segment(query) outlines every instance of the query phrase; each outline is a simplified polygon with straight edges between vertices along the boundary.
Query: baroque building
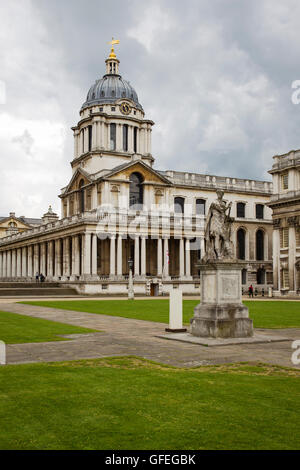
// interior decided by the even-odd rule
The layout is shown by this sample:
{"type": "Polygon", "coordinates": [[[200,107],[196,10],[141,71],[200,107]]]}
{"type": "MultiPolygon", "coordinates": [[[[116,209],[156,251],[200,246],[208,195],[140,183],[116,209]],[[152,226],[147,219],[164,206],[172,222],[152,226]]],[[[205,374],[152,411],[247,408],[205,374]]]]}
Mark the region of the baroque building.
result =
{"type": "Polygon", "coordinates": [[[178,171],[159,171],[155,169],[151,146],[152,129],[154,122],[146,117],[135,90],[119,73],[119,62],[113,48],[106,62],[106,73],[92,85],[80,110],[80,121],[72,128],[74,136],[74,156],[71,162],[72,177],[60,193],[62,217],[60,221],[52,211],[43,217],[41,225],[20,233],[10,234],[0,240],[0,276],[2,280],[29,280],[38,272],[43,273],[49,281],[58,280],[72,284],[80,293],[126,293],[128,289],[129,259],[133,261],[134,289],[136,293],[154,295],[166,294],[171,288],[180,288],[185,293],[199,293],[199,274],[195,264],[205,251],[204,235],[205,217],[211,202],[216,198],[216,189],[223,189],[225,200],[233,202],[231,215],[235,218],[232,235],[232,239],[238,259],[244,264],[242,283],[245,288],[251,284],[261,290],[272,285],[272,215],[269,205],[272,188],[271,182],[178,171]]]}
{"type": "Polygon", "coordinates": [[[273,210],[273,259],[274,281],[274,295],[281,295],[283,294],[292,296],[300,292],[300,287],[300,150],[294,150],[282,155],[275,155],[273,158],[274,162],[272,168],[269,172],[273,178],[274,193],[268,205],[273,210]]]}

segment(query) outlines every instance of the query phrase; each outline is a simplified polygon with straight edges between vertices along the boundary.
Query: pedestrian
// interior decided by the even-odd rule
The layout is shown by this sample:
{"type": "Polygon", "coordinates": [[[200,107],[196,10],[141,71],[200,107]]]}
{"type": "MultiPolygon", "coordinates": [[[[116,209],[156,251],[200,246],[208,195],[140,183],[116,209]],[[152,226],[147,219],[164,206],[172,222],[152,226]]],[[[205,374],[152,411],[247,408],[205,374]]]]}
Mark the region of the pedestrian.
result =
{"type": "Polygon", "coordinates": [[[39,278],[40,276],[39,272],[36,272],[36,277],[35,275],[36,281],[37,282],[39,282],[39,278]]]}
{"type": "Polygon", "coordinates": [[[249,287],[249,297],[252,297],[253,299],[253,288],[252,283],[249,287]]]}
{"type": "Polygon", "coordinates": [[[44,282],[45,278],[43,274],[41,272],[40,277],[40,282],[44,282]]]}

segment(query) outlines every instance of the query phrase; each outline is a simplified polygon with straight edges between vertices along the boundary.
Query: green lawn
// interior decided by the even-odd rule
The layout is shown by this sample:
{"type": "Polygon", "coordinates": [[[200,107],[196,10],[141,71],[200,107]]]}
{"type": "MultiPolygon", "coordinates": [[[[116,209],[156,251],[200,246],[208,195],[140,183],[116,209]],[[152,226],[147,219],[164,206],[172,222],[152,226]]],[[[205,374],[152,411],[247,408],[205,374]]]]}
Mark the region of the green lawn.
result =
{"type": "MultiPolygon", "coordinates": [[[[23,302],[27,304],[93,313],[117,316],[159,322],[168,323],[168,314],[169,303],[168,299],[150,300],[138,300],[130,301],[122,300],[66,300],[23,302]]],[[[254,327],[259,328],[283,328],[300,327],[300,302],[296,301],[245,301],[244,304],[249,308],[250,316],[254,322],[254,327]]],[[[185,324],[189,324],[189,320],[193,315],[193,310],[199,300],[183,300],[183,320],[185,324]]]]}
{"type": "Polygon", "coordinates": [[[61,341],[66,339],[56,335],[60,335],[86,333],[94,332],[95,330],[88,329],[47,320],[25,316],[8,312],[0,311],[0,339],[7,344],[34,342],[61,341]]]}
{"type": "Polygon", "coordinates": [[[300,392],[299,371],[270,366],[232,365],[202,367],[188,370],[163,366],[133,357],[101,359],[68,362],[0,366],[0,449],[208,449],[300,449],[300,392]]]}

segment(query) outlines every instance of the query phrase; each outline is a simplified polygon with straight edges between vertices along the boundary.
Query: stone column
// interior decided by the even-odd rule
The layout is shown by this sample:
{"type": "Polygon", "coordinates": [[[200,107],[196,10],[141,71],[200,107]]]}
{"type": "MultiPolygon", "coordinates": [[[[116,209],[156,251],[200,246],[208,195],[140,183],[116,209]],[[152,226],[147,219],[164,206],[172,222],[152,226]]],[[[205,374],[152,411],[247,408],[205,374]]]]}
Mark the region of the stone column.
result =
{"type": "Polygon", "coordinates": [[[96,278],[97,276],[97,234],[93,234],[91,235],[92,237],[92,276],[96,278]]]}
{"type": "Polygon", "coordinates": [[[97,121],[94,121],[92,124],[92,150],[96,150],[97,146],[97,121]]]}
{"type": "Polygon", "coordinates": [[[103,120],[101,123],[101,138],[100,147],[104,149],[105,147],[105,124],[103,120]]]}
{"type": "Polygon", "coordinates": [[[21,272],[21,276],[24,278],[28,277],[27,276],[27,247],[22,247],[22,260],[21,267],[22,265],[21,272]]]}
{"type": "Polygon", "coordinates": [[[128,151],[129,153],[133,153],[133,126],[129,125],[128,126],[128,151]]]}
{"type": "Polygon", "coordinates": [[[70,275],[70,239],[69,237],[65,237],[64,239],[63,237],[63,280],[65,281],[69,279],[70,275]]]}
{"type": "Polygon", "coordinates": [[[142,236],[141,239],[141,276],[145,277],[146,275],[146,236],[142,236]]]}
{"type": "Polygon", "coordinates": [[[184,276],[184,240],[182,237],[179,241],[179,274],[180,278],[183,278],[184,276]]]}
{"type": "Polygon", "coordinates": [[[115,235],[111,235],[110,242],[110,277],[114,277],[115,275],[115,235]]]}
{"type": "Polygon", "coordinates": [[[79,236],[77,235],[76,234],[73,238],[72,246],[74,246],[74,253],[75,257],[74,264],[74,270],[72,267],[72,275],[75,276],[80,276],[80,249],[79,236]]]}
{"type": "Polygon", "coordinates": [[[40,255],[40,270],[43,275],[46,276],[46,243],[44,242],[43,241],[40,245],[41,250],[40,255]]]}
{"type": "Polygon", "coordinates": [[[32,245],[29,245],[27,251],[27,274],[28,278],[32,278],[33,276],[33,249],[32,245]]]}
{"type": "Polygon", "coordinates": [[[17,257],[16,249],[13,249],[12,252],[12,270],[11,275],[14,279],[15,278],[17,273],[16,266],[16,255],[17,257]]]}
{"type": "Polygon", "coordinates": [[[83,236],[82,251],[82,267],[83,265],[82,274],[82,278],[85,280],[90,280],[91,278],[91,233],[87,232],[85,232],[83,236]]]}
{"type": "Polygon", "coordinates": [[[61,239],[56,239],[55,242],[55,259],[54,263],[55,269],[55,279],[57,280],[61,277],[62,273],[61,266],[61,239]]]}
{"type": "Polygon", "coordinates": [[[7,252],[3,252],[2,270],[2,276],[3,278],[7,277],[7,252]]]}
{"type": "Polygon", "coordinates": [[[7,255],[7,276],[8,278],[12,277],[12,251],[10,250],[8,250],[7,255]]]}
{"type": "Polygon", "coordinates": [[[34,275],[35,277],[37,272],[38,274],[40,271],[39,253],[39,244],[35,244],[34,247],[34,275]]]}
{"type": "Polygon", "coordinates": [[[280,239],[280,234],[279,229],[275,229],[274,225],[273,228],[273,290],[279,292],[280,290],[280,239]]]}
{"type": "Polygon", "coordinates": [[[140,272],[140,257],[139,236],[137,235],[135,236],[134,253],[134,274],[135,276],[139,276],[140,272]]]}
{"type": "Polygon", "coordinates": [[[22,272],[22,252],[21,248],[18,248],[16,251],[17,256],[16,267],[16,274],[17,278],[21,278],[22,272]]]}
{"type": "Polygon", "coordinates": [[[296,258],[296,237],[295,226],[290,226],[289,229],[289,243],[288,258],[289,280],[289,293],[292,294],[296,294],[296,270],[295,266],[296,258]]]}
{"type": "Polygon", "coordinates": [[[186,269],[185,274],[187,278],[191,278],[191,269],[190,258],[191,254],[190,247],[190,240],[188,239],[186,239],[185,244],[185,249],[186,265],[186,269]]]}
{"type": "Polygon", "coordinates": [[[161,277],[162,275],[162,240],[163,239],[159,238],[157,240],[157,276],[161,277]]]}
{"type": "Polygon", "coordinates": [[[47,278],[52,280],[53,278],[54,273],[53,266],[53,243],[55,243],[51,240],[52,241],[48,241],[47,260],[47,278]]]}
{"type": "Polygon", "coordinates": [[[168,242],[168,238],[164,238],[164,259],[163,276],[166,278],[170,277],[169,276],[169,253],[168,242]]]}
{"type": "Polygon", "coordinates": [[[117,274],[120,278],[122,275],[122,234],[120,234],[118,235],[117,248],[117,274]]]}

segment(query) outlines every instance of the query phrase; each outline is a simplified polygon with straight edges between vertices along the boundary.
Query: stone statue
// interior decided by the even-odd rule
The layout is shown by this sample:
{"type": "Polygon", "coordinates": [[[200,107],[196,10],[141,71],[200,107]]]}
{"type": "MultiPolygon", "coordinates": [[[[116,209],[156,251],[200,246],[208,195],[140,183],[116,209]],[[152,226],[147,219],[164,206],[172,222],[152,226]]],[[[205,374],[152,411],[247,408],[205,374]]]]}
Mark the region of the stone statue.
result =
{"type": "Polygon", "coordinates": [[[223,199],[224,192],[218,189],[217,194],[218,199],[211,204],[209,210],[206,223],[205,232],[205,236],[206,252],[202,260],[205,263],[209,262],[229,260],[235,260],[233,245],[230,239],[231,235],[231,229],[234,218],[230,217],[230,212],[232,203],[227,204],[223,199]]]}

